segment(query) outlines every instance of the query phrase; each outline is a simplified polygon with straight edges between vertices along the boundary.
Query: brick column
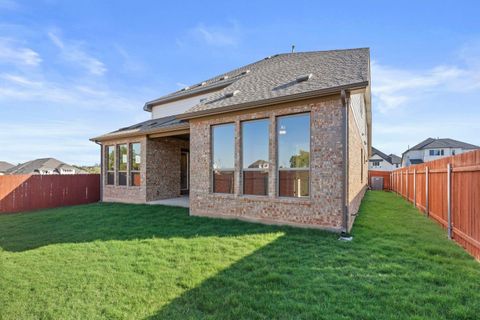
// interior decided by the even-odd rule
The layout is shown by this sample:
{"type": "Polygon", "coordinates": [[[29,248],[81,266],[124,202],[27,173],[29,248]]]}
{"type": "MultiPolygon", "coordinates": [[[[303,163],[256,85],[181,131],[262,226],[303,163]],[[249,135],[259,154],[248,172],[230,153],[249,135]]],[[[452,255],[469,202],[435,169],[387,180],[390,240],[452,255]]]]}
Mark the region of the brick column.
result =
{"type": "Polygon", "coordinates": [[[276,118],[274,115],[270,115],[269,139],[269,178],[268,195],[275,198],[277,189],[277,154],[276,149],[277,151],[276,127],[276,118]]]}
{"type": "Polygon", "coordinates": [[[242,141],[241,136],[241,127],[239,119],[235,120],[235,160],[234,167],[235,165],[234,180],[234,192],[235,196],[238,196],[242,194],[241,172],[242,164],[242,157],[241,153],[242,149],[241,145],[242,141]]]}

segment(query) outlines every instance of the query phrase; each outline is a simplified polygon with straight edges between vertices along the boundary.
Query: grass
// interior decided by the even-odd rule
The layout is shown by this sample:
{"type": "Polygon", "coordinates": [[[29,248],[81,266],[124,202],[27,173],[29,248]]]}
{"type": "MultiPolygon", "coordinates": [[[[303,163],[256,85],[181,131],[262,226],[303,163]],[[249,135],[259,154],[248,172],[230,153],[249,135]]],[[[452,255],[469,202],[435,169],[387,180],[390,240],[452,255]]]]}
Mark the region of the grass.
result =
{"type": "Polygon", "coordinates": [[[99,204],[53,209],[34,213],[0,216],[0,319],[262,319],[477,319],[480,312],[480,265],[454,243],[446,239],[445,232],[396,195],[382,192],[368,192],[355,224],[352,242],[340,242],[337,235],[320,231],[270,226],[188,216],[187,210],[180,208],[141,205],[99,204]]]}

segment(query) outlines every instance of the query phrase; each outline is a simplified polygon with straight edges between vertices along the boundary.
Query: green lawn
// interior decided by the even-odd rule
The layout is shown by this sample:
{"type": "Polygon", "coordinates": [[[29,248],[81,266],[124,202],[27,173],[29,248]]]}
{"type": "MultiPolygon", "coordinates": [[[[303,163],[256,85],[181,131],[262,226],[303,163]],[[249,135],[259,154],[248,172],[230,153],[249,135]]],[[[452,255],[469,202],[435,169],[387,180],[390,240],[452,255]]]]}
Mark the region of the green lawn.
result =
{"type": "Polygon", "coordinates": [[[445,232],[396,195],[382,192],[368,192],[354,226],[352,242],[340,242],[335,234],[320,231],[258,225],[235,221],[189,217],[186,209],[160,206],[110,204],[97,204],[47,210],[34,213],[0,216],[0,319],[200,319],[437,319],[478,319],[480,315],[480,265],[454,243],[446,239],[445,232]]]}

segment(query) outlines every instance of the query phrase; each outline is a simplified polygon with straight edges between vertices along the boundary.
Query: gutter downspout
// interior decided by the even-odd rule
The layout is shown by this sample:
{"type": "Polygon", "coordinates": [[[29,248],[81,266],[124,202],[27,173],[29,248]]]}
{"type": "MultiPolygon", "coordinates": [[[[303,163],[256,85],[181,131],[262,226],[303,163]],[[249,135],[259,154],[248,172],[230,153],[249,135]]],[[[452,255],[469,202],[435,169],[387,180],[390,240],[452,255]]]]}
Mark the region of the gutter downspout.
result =
{"type": "Polygon", "coordinates": [[[343,107],[343,144],[343,163],[344,167],[343,178],[343,192],[342,196],[343,216],[343,224],[342,233],[348,236],[349,228],[349,219],[348,198],[349,194],[348,189],[349,185],[348,180],[349,169],[348,171],[349,161],[348,162],[349,157],[348,147],[349,143],[349,136],[348,132],[349,126],[349,113],[347,92],[345,90],[341,90],[341,99],[343,107]]]}
{"type": "Polygon", "coordinates": [[[104,154],[103,156],[104,149],[102,144],[95,140],[94,142],[98,145],[99,145],[101,150],[100,155],[101,153],[100,166],[100,202],[103,202],[103,195],[104,169],[103,158],[104,160],[104,154]]]}

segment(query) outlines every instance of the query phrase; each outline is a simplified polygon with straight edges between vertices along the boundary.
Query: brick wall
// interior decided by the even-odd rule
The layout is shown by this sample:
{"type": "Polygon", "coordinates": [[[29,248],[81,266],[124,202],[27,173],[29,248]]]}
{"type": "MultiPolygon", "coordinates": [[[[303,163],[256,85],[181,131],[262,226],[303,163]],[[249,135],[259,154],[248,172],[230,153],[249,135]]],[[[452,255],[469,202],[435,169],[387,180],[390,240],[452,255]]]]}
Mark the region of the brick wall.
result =
{"type": "Polygon", "coordinates": [[[214,117],[195,119],[190,121],[191,157],[190,212],[193,215],[233,218],[270,223],[323,228],[327,229],[340,230],[342,226],[342,181],[343,177],[342,104],[339,95],[286,104],[244,112],[238,112],[214,117]],[[306,199],[302,198],[280,198],[276,196],[277,177],[276,150],[276,116],[291,114],[311,111],[311,172],[310,197],[306,199]],[[264,118],[270,118],[269,179],[268,196],[243,196],[241,182],[240,121],[264,118]],[[236,159],[234,194],[211,194],[211,166],[210,125],[232,122],[236,125],[236,159]]]}
{"type": "Polygon", "coordinates": [[[349,159],[348,163],[349,167],[348,177],[349,229],[350,230],[352,226],[367,187],[368,179],[368,154],[367,147],[364,142],[367,139],[362,139],[362,132],[366,137],[367,133],[360,131],[363,126],[358,126],[352,110],[353,109],[349,108],[349,125],[348,129],[349,137],[349,159]]]}
{"type": "MultiPolygon", "coordinates": [[[[103,185],[103,194],[102,201],[111,202],[141,203],[146,202],[146,162],[145,164],[147,137],[134,137],[136,138],[121,139],[105,142],[103,143],[103,147],[118,144],[141,143],[141,182],[140,186],[129,186],[130,182],[130,174],[127,174],[127,186],[121,186],[117,185],[117,175],[115,175],[115,185],[106,185],[106,164],[103,160],[103,170],[104,176],[102,177],[103,185]]],[[[118,161],[118,154],[117,157],[116,161],[118,161]]]]}
{"type": "Polygon", "coordinates": [[[184,149],[189,150],[189,142],[171,137],[164,137],[166,138],[147,139],[146,160],[146,200],[149,201],[176,197],[180,196],[180,172],[181,150],[184,149]]]}
{"type": "MultiPolygon", "coordinates": [[[[116,180],[115,185],[106,185],[105,174],[102,180],[104,184],[102,201],[110,202],[144,203],[149,201],[180,196],[180,161],[181,149],[189,149],[189,142],[187,141],[170,137],[151,139],[144,137],[139,137],[135,138],[121,139],[104,142],[103,146],[137,142],[141,143],[141,163],[140,170],[141,181],[140,186],[130,186],[130,174],[127,174],[127,186],[118,186],[116,180]]],[[[106,167],[104,162],[104,174],[106,171],[106,167]]]]}

